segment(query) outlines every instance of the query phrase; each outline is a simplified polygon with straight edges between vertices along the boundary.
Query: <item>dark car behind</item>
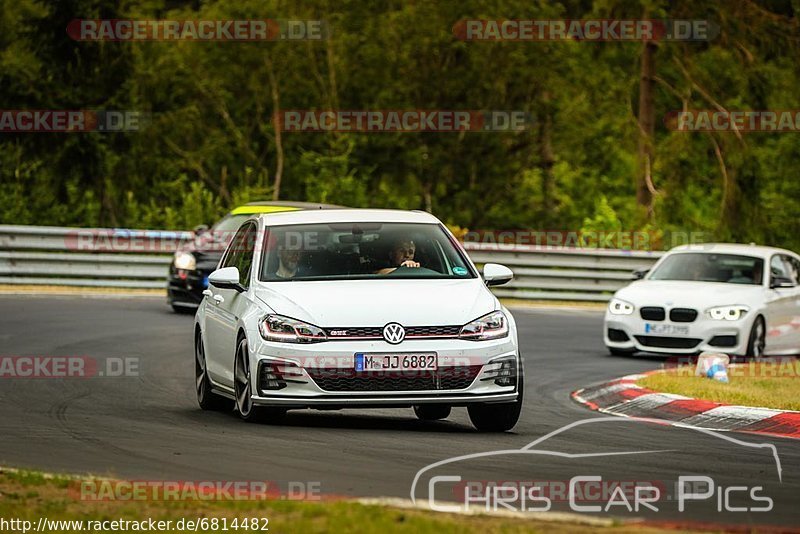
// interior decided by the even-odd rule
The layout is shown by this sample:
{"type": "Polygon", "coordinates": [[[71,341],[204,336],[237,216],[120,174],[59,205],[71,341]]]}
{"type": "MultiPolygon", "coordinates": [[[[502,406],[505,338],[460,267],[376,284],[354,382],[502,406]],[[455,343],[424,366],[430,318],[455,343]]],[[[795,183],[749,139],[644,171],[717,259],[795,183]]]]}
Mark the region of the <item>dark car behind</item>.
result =
{"type": "Polygon", "coordinates": [[[337,205],[302,202],[280,201],[251,202],[233,210],[219,221],[210,229],[203,228],[195,230],[195,238],[177,250],[169,267],[167,290],[167,302],[177,313],[193,312],[203,299],[203,292],[208,286],[208,275],[215,270],[228,243],[243,222],[255,214],[274,213],[304,209],[333,209],[342,207],[337,205]]]}

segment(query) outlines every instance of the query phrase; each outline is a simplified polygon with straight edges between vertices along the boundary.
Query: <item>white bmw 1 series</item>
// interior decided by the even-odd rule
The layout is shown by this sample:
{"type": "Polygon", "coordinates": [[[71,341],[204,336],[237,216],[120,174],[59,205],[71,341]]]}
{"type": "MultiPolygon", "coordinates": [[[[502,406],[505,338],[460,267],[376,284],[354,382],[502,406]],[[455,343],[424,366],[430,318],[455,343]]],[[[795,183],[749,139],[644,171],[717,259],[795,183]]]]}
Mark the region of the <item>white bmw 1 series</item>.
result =
{"type": "Polygon", "coordinates": [[[617,291],[609,303],[604,320],[604,343],[613,355],[630,354],[638,351],[677,354],[692,354],[709,351],[759,358],[765,355],[796,354],[800,352],[800,256],[788,250],[751,245],[727,244],[679,246],[666,253],[649,272],[639,274],[643,278],[617,291]]]}
{"type": "Polygon", "coordinates": [[[523,399],[523,374],[514,319],[487,287],[509,282],[514,274],[504,266],[486,263],[481,276],[456,239],[440,221],[428,213],[415,211],[338,209],[288,212],[255,217],[243,223],[221,259],[195,317],[196,382],[198,402],[203,409],[230,409],[232,404],[244,420],[275,420],[294,408],[332,409],[366,407],[412,407],[421,420],[436,420],[448,417],[453,406],[466,406],[473,425],[481,431],[509,431],[518,421],[523,399]]]}

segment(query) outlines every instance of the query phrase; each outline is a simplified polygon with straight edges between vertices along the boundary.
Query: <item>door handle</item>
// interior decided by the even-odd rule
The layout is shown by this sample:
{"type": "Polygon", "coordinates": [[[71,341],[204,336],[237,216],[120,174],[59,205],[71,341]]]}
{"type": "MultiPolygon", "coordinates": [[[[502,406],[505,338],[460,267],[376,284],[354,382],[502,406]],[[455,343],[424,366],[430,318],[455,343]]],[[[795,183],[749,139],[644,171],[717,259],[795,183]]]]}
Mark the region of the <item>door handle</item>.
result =
{"type": "Polygon", "coordinates": [[[224,298],[222,295],[213,295],[213,300],[218,304],[219,304],[223,303],[225,299],[224,298]]]}

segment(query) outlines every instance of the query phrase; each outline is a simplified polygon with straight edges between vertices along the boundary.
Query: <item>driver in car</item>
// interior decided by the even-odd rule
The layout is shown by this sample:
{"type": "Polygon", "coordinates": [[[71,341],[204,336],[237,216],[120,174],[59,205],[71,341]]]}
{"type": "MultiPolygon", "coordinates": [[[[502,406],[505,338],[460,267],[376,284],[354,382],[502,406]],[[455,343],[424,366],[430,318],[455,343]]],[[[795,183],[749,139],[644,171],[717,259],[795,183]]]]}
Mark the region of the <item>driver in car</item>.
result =
{"type": "Polygon", "coordinates": [[[414,260],[416,248],[415,243],[410,239],[401,239],[394,242],[388,254],[389,266],[378,270],[375,274],[388,274],[394,272],[398,267],[419,268],[420,264],[414,260]]]}
{"type": "Polygon", "coordinates": [[[280,279],[289,279],[294,278],[297,274],[302,251],[296,248],[289,248],[284,245],[280,245],[278,248],[279,265],[274,276],[280,279]]]}

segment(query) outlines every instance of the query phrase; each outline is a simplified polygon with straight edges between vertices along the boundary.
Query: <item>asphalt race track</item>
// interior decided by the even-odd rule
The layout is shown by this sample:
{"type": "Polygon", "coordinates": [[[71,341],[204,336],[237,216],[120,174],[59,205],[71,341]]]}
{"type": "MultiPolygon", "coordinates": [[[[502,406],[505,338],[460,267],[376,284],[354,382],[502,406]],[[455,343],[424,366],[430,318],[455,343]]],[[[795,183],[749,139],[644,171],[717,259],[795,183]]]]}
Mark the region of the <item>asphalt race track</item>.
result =
{"type": "MultiPolygon", "coordinates": [[[[282,425],[245,424],[234,414],[202,412],[195,401],[191,316],[173,314],[160,299],[7,296],[0,298],[0,356],[85,356],[93,358],[138,358],[138,376],[78,378],[0,378],[0,464],[69,473],[91,473],[135,480],[248,480],[317,483],[325,495],[408,497],[417,470],[450,457],[499,450],[512,451],[578,420],[602,417],[569,400],[569,392],[585,385],[658,367],[661,359],[607,356],[601,341],[601,313],[594,311],[512,309],[519,325],[526,375],[526,402],[521,420],[512,433],[484,435],[473,430],[464,408],[456,409],[446,422],[420,423],[409,410],[292,411],[282,425]]],[[[658,512],[642,507],[637,514],[617,505],[606,515],[646,517],[655,521],[695,521],[745,525],[800,525],[800,441],[741,434],[723,434],[748,443],[774,443],[782,466],[782,482],[770,449],[749,447],[698,431],[618,419],[574,427],[536,446],[562,455],[506,454],[458,461],[424,473],[417,487],[417,499],[426,499],[431,474],[461,475],[463,481],[568,481],[575,476],[601,476],[604,481],[651,481],[671,497],[657,503],[658,512]],[[687,502],[685,511],[679,511],[673,486],[680,476],[709,476],[715,484],[713,497],[687,502]],[[757,485],[756,495],[771,497],[775,506],[768,512],[730,510],[765,506],[749,492],[757,485]],[[659,451],[611,456],[601,453],[659,451]]],[[[435,498],[454,500],[453,489],[441,484],[435,498]]],[[[569,502],[554,497],[553,509],[570,511],[569,502]]],[[[604,505],[608,499],[587,498],[576,505],[604,505]]]]}

